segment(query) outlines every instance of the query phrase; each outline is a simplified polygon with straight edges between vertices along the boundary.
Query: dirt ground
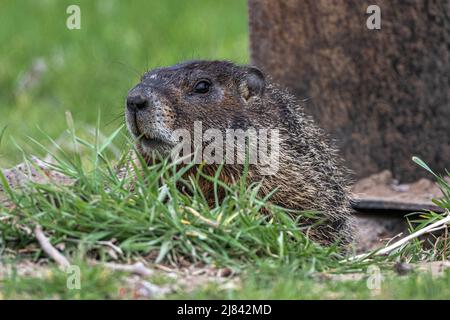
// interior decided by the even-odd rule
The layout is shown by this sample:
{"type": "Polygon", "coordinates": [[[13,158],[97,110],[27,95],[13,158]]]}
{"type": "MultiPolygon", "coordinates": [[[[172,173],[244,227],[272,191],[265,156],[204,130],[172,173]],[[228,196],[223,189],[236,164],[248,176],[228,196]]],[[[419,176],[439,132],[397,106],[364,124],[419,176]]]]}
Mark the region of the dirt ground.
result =
{"type": "MultiPolygon", "coordinates": [[[[423,178],[413,183],[407,184],[400,184],[392,176],[390,171],[386,170],[379,173],[360,180],[354,185],[352,191],[354,200],[362,202],[361,206],[365,205],[366,209],[370,209],[370,202],[374,203],[383,201],[385,205],[379,205],[378,207],[394,210],[421,210],[426,209],[441,210],[431,202],[432,199],[441,197],[442,193],[436,183],[428,179],[423,178]]],[[[447,176],[446,180],[450,182],[447,176]]]]}
{"type": "Polygon", "coordinates": [[[405,215],[414,212],[422,212],[425,210],[432,210],[440,213],[441,209],[432,203],[431,199],[441,197],[442,193],[437,184],[429,179],[422,179],[410,184],[399,184],[392,176],[391,172],[387,170],[360,180],[352,187],[352,198],[355,202],[354,206],[357,211],[355,218],[357,233],[356,239],[358,252],[374,249],[382,246],[390,239],[394,237],[401,237],[408,234],[408,226],[405,215]]]}

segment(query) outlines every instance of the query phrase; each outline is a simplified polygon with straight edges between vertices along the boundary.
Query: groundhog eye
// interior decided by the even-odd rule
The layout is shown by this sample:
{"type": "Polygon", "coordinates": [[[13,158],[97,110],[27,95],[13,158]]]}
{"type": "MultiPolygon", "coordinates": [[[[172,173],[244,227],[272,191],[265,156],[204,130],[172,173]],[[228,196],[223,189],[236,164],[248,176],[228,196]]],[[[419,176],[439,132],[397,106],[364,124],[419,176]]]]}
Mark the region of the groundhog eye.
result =
{"type": "Polygon", "coordinates": [[[211,84],[208,80],[201,80],[197,82],[194,87],[194,92],[197,93],[203,94],[208,92],[210,90],[211,84]]]}

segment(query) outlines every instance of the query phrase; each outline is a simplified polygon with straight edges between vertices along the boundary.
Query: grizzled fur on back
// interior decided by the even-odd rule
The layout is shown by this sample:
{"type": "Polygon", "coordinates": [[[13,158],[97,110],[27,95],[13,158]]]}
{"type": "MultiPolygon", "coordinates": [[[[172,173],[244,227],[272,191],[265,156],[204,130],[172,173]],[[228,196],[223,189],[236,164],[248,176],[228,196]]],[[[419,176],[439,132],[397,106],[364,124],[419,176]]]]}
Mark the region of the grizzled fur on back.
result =
{"type": "MultiPolygon", "coordinates": [[[[223,132],[227,129],[278,129],[281,140],[279,148],[279,169],[275,175],[262,175],[258,165],[250,165],[249,176],[251,181],[262,181],[261,197],[277,188],[277,192],[271,198],[272,202],[290,209],[317,211],[325,220],[323,224],[313,228],[310,232],[312,238],[322,243],[331,243],[339,239],[347,243],[351,238],[351,213],[348,194],[347,170],[339,164],[337,153],[322,130],[316,126],[311,118],[305,114],[303,108],[292,95],[267,80],[259,69],[249,66],[241,66],[225,61],[192,61],[165,68],[160,68],[147,72],[142,78],[140,83],[130,90],[127,98],[126,121],[129,130],[135,138],[137,149],[150,163],[154,151],[166,156],[178,141],[173,140],[172,133],[177,129],[193,130],[194,121],[202,121],[203,131],[211,128],[218,129],[223,132]]],[[[238,180],[242,170],[241,165],[225,165],[220,178],[229,184],[238,180]]],[[[213,198],[212,186],[203,180],[202,188],[206,195],[213,198]]],[[[217,169],[217,165],[208,165],[204,170],[211,174],[217,169]]]]}

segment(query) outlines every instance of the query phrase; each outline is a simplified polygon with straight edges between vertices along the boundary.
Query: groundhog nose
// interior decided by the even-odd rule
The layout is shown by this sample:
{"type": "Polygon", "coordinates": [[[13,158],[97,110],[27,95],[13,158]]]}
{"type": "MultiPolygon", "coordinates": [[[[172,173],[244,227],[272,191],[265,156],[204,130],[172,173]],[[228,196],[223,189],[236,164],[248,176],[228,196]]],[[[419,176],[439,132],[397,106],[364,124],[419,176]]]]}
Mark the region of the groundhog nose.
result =
{"type": "Polygon", "coordinates": [[[149,103],[148,99],[143,96],[139,95],[134,95],[132,96],[128,96],[126,102],[128,110],[135,112],[135,111],[139,110],[143,110],[149,107],[149,103]]]}

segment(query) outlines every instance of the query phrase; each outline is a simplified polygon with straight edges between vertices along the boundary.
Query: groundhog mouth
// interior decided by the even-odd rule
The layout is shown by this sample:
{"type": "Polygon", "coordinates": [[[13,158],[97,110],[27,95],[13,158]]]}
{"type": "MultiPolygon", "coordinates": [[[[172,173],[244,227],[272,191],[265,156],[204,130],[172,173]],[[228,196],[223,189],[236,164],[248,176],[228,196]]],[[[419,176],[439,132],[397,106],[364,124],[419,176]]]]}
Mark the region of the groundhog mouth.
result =
{"type": "Polygon", "coordinates": [[[140,128],[136,120],[135,114],[133,118],[127,120],[130,126],[129,129],[130,132],[134,137],[136,144],[141,145],[146,153],[147,152],[153,150],[166,150],[171,147],[172,147],[172,143],[169,141],[162,135],[157,132],[152,130],[149,132],[140,128]]]}
{"type": "Polygon", "coordinates": [[[141,146],[141,150],[142,150],[144,154],[151,154],[154,150],[165,156],[174,146],[174,145],[170,140],[166,139],[163,135],[158,132],[143,132],[137,128],[137,135],[135,135],[135,140],[137,144],[141,146]]]}

